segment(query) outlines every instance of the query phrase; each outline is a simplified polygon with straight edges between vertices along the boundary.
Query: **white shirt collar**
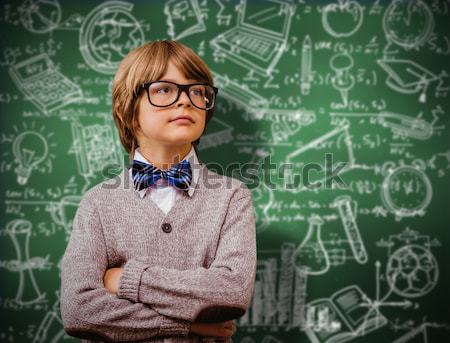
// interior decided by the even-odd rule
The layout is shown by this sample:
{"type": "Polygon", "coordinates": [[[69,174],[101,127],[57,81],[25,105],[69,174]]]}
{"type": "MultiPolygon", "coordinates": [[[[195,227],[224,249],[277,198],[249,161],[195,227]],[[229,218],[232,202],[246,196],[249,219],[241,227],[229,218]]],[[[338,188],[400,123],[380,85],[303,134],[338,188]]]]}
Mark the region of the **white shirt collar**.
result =
{"type": "MultiPolygon", "coordinates": [[[[192,144],[189,153],[182,159],[190,162],[192,170],[192,181],[189,187],[188,192],[188,196],[192,197],[199,178],[199,173],[201,165],[199,161],[193,145],[192,144]]],[[[147,163],[149,163],[141,153],[140,151],[140,147],[137,147],[133,159],[135,160],[147,163]]],[[[142,199],[147,192],[148,188],[137,191],[142,199]]],[[[132,180],[132,170],[130,167],[130,176],[132,180]]]]}

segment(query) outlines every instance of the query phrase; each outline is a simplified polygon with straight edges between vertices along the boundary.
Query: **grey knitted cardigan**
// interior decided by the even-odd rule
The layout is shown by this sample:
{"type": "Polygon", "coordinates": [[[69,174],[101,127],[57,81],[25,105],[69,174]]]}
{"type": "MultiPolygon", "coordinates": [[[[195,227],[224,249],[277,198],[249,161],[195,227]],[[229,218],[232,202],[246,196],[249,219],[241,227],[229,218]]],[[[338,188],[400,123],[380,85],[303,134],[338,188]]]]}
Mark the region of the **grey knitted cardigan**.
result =
{"type": "Polygon", "coordinates": [[[244,314],[250,304],[253,292],[256,270],[256,240],[255,219],[251,193],[245,184],[236,179],[220,175],[208,169],[204,164],[200,164],[200,176],[192,197],[184,193],[166,215],[149,197],[141,199],[134,189],[127,167],[116,177],[105,181],[89,189],[83,196],[74,219],[72,232],[61,265],[61,312],[64,329],[70,335],[81,338],[84,342],[101,341],[130,342],[233,342],[229,339],[207,338],[189,333],[191,322],[216,322],[238,318],[244,314]],[[103,278],[106,268],[124,267],[117,296],[104,289],[103,278]]]}

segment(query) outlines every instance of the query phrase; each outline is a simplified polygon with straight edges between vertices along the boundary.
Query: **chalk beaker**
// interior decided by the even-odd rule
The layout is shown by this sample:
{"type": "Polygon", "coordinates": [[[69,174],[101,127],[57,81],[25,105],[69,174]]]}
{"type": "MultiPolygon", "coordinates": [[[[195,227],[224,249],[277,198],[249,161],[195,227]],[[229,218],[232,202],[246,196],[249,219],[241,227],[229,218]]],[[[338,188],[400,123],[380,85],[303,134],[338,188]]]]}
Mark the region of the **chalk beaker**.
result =
{"type": "Polygon", "coordinates": [[[293,255],[295,265],[299,268],[304,269],[304,272],[310,275],[320,275],[326,273],[330,267],[329,257],[321,239],[321,227],[324,221],[317,215],[313,215],[308,218],[309,225],[307,234],[302,242],[295,251],[293,255]]]}

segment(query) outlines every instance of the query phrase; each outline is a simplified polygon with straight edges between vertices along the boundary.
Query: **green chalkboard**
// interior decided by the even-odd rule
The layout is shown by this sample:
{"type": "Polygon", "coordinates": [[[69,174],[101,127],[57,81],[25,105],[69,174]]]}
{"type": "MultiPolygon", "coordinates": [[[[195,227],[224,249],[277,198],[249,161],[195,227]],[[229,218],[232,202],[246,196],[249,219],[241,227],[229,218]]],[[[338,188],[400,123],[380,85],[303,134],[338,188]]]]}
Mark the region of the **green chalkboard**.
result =
{"type": "Polygon", "coordinates": [[[90,187],[120,172],[127,160],[111,116],[111,83],[120,60],[127,52],[145,42],[158,39],[176,39],[192,48],[210,66],[219,94],[216,111],[199,146],[199,158],[213,169],[246,182],[252,191],[257,222],[258,266],[252,303],[246,314],[237,320],[238,330],[232,340],[243,343],[340,342],[445,342],[450,335],[450,248],[450,99],[450,0],[397,0],[386,1],[324,0],[197,0],[135,1],[5,0],[0,5],[1,200],[0,271],[1,342],[64,342],[73,340],[63,332],[59,310],[60,262],[70,235],[72,221],[81,197],[90,187]]]}

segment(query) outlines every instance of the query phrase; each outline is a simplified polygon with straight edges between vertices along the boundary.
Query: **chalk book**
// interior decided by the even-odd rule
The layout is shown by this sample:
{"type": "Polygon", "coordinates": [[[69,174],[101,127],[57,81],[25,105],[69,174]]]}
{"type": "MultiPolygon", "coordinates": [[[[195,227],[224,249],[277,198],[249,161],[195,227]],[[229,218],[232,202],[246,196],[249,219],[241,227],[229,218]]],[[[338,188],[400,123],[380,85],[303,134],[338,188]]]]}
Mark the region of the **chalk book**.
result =
{"type": "Polygon", "coordinates": [[[308,305],[308,317],[313,313],[316,318],[318,313],[318,319],[313,321],[317,324],[309,325],[312,318],[307,318],[307,326],[305,331],[312,343],[341,343],[352,339],[357,336],[363,336],[369,332],[379,328],[386,324],[387,320],[377,309],[372,306],[368,297],[361,291],[359,287],[352,285],[336,292],[329,298],[323,298],[312,301],[308,305]]]}

